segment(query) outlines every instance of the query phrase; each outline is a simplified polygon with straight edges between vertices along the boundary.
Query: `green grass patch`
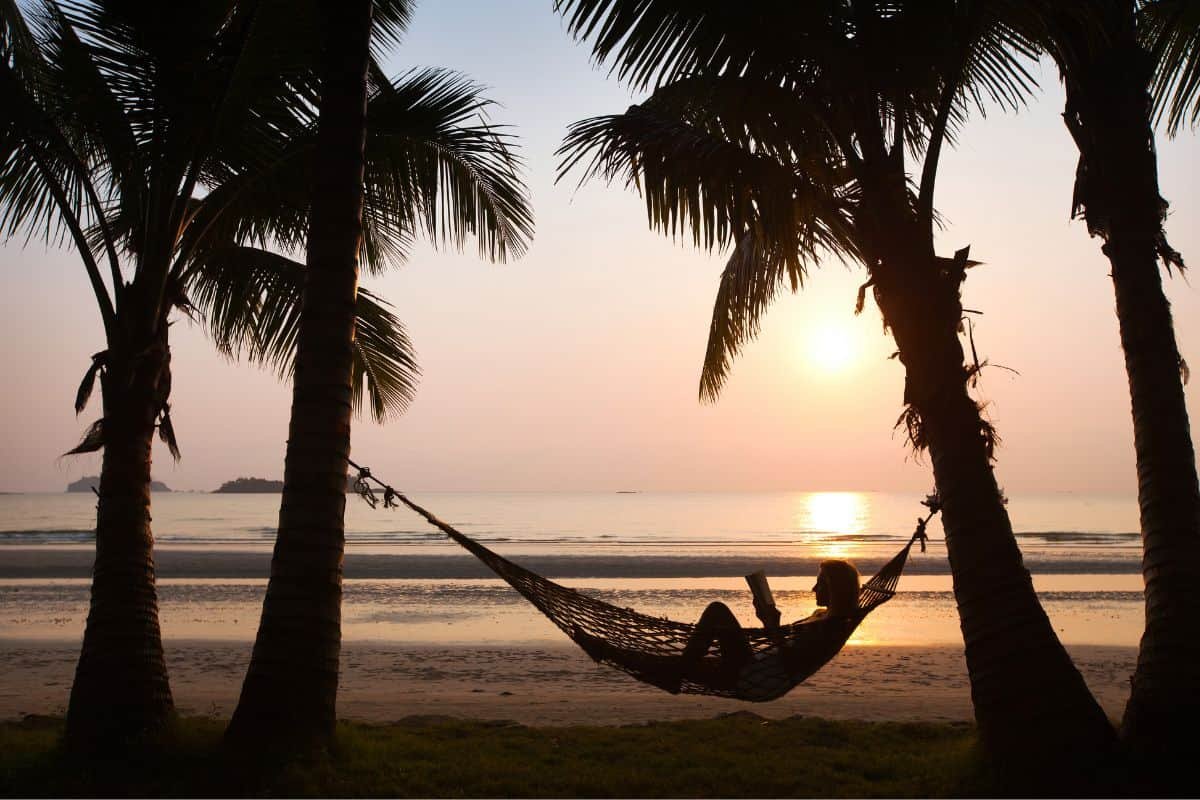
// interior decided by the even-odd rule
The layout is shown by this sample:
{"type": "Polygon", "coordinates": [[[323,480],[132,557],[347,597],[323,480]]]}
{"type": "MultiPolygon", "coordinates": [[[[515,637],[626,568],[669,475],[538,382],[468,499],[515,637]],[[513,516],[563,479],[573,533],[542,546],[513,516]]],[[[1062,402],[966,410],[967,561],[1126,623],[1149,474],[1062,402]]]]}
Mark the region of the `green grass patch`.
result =
{"type": "Polygon", "coordinates": [[[81,760],[60,750],[61,720],[39,719],[0,724],[0,794],[7,796],[78,796],[82,795],[193,796],[659,797],[960,796],[996,794],[995,784],[978,764],[973,727],[964,725],[837,722],[802,717],[770,722],[743,713],[719,719],[616,727],[533,727],[443,719],[411,720],[389,725],[341,723],[335,749],[322,757],[298,760],[254,778],[233,767],[220,745],[224,721],[200,718],[181,720],[173,740],[150,753],[119,760],[81,760]]]}

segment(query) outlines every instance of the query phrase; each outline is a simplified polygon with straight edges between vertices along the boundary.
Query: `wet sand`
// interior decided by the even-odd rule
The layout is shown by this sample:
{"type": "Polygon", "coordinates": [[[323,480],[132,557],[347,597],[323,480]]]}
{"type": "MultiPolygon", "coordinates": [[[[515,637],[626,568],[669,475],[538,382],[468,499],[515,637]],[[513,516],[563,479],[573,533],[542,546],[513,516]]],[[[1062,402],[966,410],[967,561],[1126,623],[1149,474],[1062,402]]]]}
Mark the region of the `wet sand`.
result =
{"type": "MultiPolygon", "coordinates": [[[[509,720],[530,725],[620,724],[714,716],[747,710],[768,718],[783,718],[797,714],[842,719],[953,721],[971,719],[969,691],[961,647],[850,646],[811,679],[780,700],[759,704],[668,694],[643,685],[618,672],[598,666],[570,644],[511,646],[406,645],[355,641],[343,647],[339,713],[343,718],[384,722],[415,716],[447,716],[483,720],[509,720]]],[[[27,714],[63,714],[79,649],[76,641],[0,640],[4,670],[0,671],[0,718],[7,719],[27,714]]],[[[250,642],[176,640],[167,642],[167,655],[177,705],[183,713],[226,717],[232,712],[250,654],[250,642]]],[[[1128,681],[1137,655],[1133,647],[1082,645],[1068,648],[1108,715],[1119,718],[1128,695],[1128,681]]]]}
{"type": "MultiPolygon", "coordinates": [[[[737,577],[763,568],[771,576],[815,576],[823,557],[784,557],[768,554],[737,556],[691,554],[684,556],[634,554],[528,555],[504,553],[524,566],[553,579],[606,577],[659,578],[737,577]]],[[[444,555],[413,553],[367,553],[350,551],[345,556],[345,576],[349,579],[474,579],[495,577],[470,555],[454,552],[444,555]]],[[[264,579],[270,574],[270,550],[161,549],[155,551],[156,569],[159,578],[264,579]]],[[[0,550],[0,579],[35,579],[90,578],[94,557],[94,547],[36,547],[3,546],[0,550]]],[[[1140,562],[1127,558],[1029,556],[1024,561],[1035,574],[1140,574],[1140,562]]],[[[948,568],[944,554],[911,557],[905,575],[946,575],[948,568]]],[[[862,574],[871,575],[887,558],[854,558],[862,574]]]]}

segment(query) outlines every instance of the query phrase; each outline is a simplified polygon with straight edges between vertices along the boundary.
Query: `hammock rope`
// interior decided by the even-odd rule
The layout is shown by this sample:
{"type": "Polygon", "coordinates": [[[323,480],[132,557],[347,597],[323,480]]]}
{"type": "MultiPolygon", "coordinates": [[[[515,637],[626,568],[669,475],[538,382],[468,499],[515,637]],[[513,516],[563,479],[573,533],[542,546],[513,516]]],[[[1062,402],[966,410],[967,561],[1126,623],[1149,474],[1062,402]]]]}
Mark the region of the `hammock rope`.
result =
{"type": "Polygon", "coordinates": [[[359,472],[352,487],[372,508],[405,505],[480,560],[487,567],[517,591],[596,661],[621,670],[637,679],[670,692],[725,697],[755,702],[771,700],[782,696],[832,660],[868,613],[892,598],[913,544],[919,542],[923,553],[926,545],[925,525],[940,508],[933,494],[922,503],[931,510],[902,549],[861,587],[856,612],[848,617],[818,616],[771,628],[742,629],[753,655],[734,675],[724,666],[715,642],[698,662],[683,668],[681,657],[696,626],[611,605],[547,579],[503,557],[448,524],[351,460],[348,464],[359,472]],[[383,491],[383,497],[376,496],[372,481],[383,491]]]}

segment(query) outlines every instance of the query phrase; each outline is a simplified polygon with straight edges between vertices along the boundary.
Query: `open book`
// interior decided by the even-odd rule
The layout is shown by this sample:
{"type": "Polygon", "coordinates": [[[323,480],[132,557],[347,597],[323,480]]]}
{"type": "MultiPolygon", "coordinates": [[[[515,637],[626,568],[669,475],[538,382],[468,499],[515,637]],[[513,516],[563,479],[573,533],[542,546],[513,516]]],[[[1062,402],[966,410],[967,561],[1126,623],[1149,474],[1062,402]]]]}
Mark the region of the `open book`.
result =
{"type": "Polygon", "coordinates": [[[780,618],[780,613],[777,608],[764,570],[759,570],[744,577],[753,593],[753,602],[756,614],[767,628],[779,626],[780,618]]]}

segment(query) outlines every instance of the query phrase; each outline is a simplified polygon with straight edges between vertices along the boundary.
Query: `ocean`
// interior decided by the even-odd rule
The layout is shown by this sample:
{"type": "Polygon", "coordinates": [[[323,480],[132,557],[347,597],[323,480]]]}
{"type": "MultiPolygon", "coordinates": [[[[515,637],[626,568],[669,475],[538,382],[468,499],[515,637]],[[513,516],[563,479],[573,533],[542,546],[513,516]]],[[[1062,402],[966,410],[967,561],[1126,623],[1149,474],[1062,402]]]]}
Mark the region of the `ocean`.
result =
{"type": "MultiPolygon", "coordinates": [[[[873,492],[643,493],[430,492],[413,494],[411,498],[470,535],[509,554],[632,555],[672,554],[698,558],[719,554],[818,555],[822,557],[872,557],[892,552],[911,535],[916,518],[925,511],[918,495],[873,492]]],[[[1139,546],[1137,499],[1113,495],[1053,494],[1017,496],[1008,504],[1013,524],[1028,557],[1137,564],[1139,546]]],[[[279,495],[174,492],[153,494],[154,530],[158,547],[239,550],[270,549],[275,535],[279,495]]],[[[90,493],[0,495],[0,545],[48,546],[88,544],[93,536],[96,498],[90,493]]],[[[355,495],[347,496],[347,551],[365,553],[446,553],[447,539],[406,509],[372,509],[355,495]]],[[[928,528],[933,543],[941,539],[940,520],[936,517],[928,528]]]]}
{"type": "MultiPolygon", "coordinates": [[[[491,548],[573,587],[615,604],[680,619],[695,619],[710,600],[724,600],[747,625],[755,623],[743,575],[765,567],[786,618],[804,617],[812,610],[811,580],[822,558],[850,558],[866,576],[907,541],[923,508],[918,495],[865,492],[678,493],[506,493],[414,492],[411,498],[491,548]]],[[[490,577],[455,545],[406,509],[373,509],[351,494],[347,499],[347,562],[343,629],[348,641],[521,643],[552,641],[562,636],[507,586],[490,577]]],[[[1008,509],[1040,597],[1062,639],[1067,643],[1136,646],[1143,621],[1136,499],[1111,495],[1013,495],[1008,509]]],[[[179,639],[250,640],[254,634],[277,521],[279,495],[155,493],[153,507],[164,636],[179,639]]],[[[93,494],[0,495],[0,639],[71,639],[80,637],[86,614],[95,507],[93,494]]],[[[850,644],[939,645],[961,643],[940,522],[931,522],[928,553],[913,552],[897,598],[870,616],[850,644]]]]}

